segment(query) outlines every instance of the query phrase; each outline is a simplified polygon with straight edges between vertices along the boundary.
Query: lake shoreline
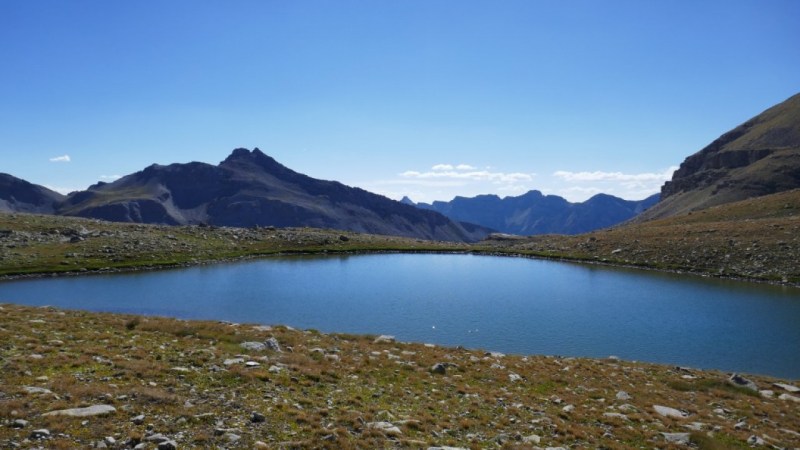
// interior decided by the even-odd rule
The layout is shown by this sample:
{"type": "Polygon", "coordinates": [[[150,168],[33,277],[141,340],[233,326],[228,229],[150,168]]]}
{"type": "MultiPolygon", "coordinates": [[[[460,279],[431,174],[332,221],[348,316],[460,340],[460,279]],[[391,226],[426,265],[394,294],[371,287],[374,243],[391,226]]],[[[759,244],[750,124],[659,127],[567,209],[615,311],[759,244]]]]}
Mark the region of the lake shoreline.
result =
{"type": "Polygon", "coordinates": [[[264,259],[279,257],[304,256],[348,256],[394,254],[440,254],[488,256],[518,258],[617,268],[683,275],[714,279],[800,288],[800,282],[788,282],[736,275],[715,274],[699,270],[675,269],[668,269],[607,261],[598,261],[579,258],[560,257],[530,254],[520,252],[479,249],[459,250],[404,250],[370,250],[342,251],[330,250],[310,251],[306,250],[288,251],[266,254],[243,255],[231,258],[201,260],[151,266],[137,266],[104,268],[89,270],[41,272],[18,274],[8,274],[0,275],[0,282],[24,279],[36,279],[41,278],[87,276],[103,274],[130,273],[177,269],[264,259]]]}

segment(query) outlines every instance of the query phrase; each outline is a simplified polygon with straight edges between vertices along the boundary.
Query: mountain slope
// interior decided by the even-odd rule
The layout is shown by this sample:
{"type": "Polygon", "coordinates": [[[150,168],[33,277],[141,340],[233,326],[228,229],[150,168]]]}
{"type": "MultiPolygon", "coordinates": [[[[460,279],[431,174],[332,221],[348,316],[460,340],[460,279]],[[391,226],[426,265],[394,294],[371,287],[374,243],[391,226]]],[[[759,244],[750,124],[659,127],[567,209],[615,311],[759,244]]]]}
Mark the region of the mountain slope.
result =
{"type": "Polygon", "coordinates": [[[728,132],[698,152],[688,157],[674,174],[672,179],[662,187],[661,201],[636,220],[647,220],[665,217],[718,205],[789,190],[800,187],[800,93],[776,105],[728,132]]]}
{"type": "Polygon", "coordinates": [[[626,221],[656,203],[658,195],[639,201],[628,201],[609,195],[599,194],[582,203],[571,203],[559,196],[545,195],[538,191],[534,190],[520,196],[501,198],[495,195],[482,195],[471,198],[457,197],[449,202],[436,201],[431,204],[419,203],[418,207],[439,212],[455,220],[474,223],[506,233],[522,235],[551,234],[577,234],[611,226],[626,221]]]}
{"type": "Polygon", "coordinates": [[[52,214],[55,210],[57,204],[63,200],[65,196],[42,186],[33,184],[5,173],[0,173],[0,212],[19,212],[52,214]]]}
{"type": "Polygon", "coordinates": [[[490,230],[456,223],[438,213],[421,210],[357,188],[349,187],[337,182],[320,180],[292,171],[257,149],[251,151],[239,148],[217,166],[196,162],[164,166],[154,165],[109,184],[99,183],[82,192],[72,194],[59,208],[59,214],[98,218],[115,221],[172,224],[204,224],[224,226],[303,226],[451,241],[475,241],[485,236],[490,230]]]}

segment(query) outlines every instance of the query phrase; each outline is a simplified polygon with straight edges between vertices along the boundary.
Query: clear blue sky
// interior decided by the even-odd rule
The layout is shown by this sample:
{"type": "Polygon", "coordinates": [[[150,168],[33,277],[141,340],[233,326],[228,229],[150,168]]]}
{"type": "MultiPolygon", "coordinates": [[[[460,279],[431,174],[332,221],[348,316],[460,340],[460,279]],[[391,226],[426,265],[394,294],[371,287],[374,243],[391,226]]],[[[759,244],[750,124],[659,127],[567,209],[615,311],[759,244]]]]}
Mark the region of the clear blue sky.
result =
{"type": "Polygon", "coordinates": [[[533,188],[579,201],[599,191],[636,199],[656,191],[673,167],[730,128],[800,91],[800,1],[414,1],[117,1],[7,0],[0,5],[0,171],[61,190],[83,189],[92,183],[137,171],[152,163],[202,161],[217,164],[235,147],[258,147],[292,169],[320,178],[337,180],[395,198],[406,194],[421,202],[487,193],[513,196],[533,188]]]}

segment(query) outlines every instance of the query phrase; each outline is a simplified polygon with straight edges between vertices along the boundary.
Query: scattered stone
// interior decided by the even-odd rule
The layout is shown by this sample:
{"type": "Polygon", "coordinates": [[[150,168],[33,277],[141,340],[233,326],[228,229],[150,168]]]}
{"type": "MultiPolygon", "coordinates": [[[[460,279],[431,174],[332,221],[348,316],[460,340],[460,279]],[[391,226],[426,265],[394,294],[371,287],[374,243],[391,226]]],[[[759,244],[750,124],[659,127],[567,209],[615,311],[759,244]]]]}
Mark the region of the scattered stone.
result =
{"type": "Polygon", "coordinates": [[[273,365],[269,367],[268,372],[273,373],[279,373],[283,370],[281,367],[274,365],[273,365]]]}
{"type": "Polygon", "coordinates": [[[513,382],[521,381],[523,380],[522,376],[519,375],[515,373],[511,372],[508,376],[510,381],[513,382]]]}
{"type": "Polygon", "coordinates": [[[769,398],[773,398],[774,396],[774,391],[770,390],[762,390],[758,392],[762,397],[769,398]]]}
{"type": "Polygon", "coordinates": [[[242,342],[240,345],[243,349],[253,351],[263,351],[267,348],[265,344],[260,342],[255,342],[249,341],[251,342],[242,342]]]}
{"type": "Polygon", "coordinates": [[[223,365],[228,366],[236,364],[241,364],[245,362],[246,361],[242,358],[233,358],[229,359],[225,359],[223,362],[223,365]]]}
{"type": "Polygon", "coordinates": [[[144,440],[150,442],[158,444],[169,440],[167,437],[160,433],[156,433],[146,437],[144,440]]]}
{"type": "Polygon", "coordinates": [[[746,422],[742,421],[740,421],[734,425],[734,429],[739,430],[747,428],[747,426],[746,422]]]}
{"type": "Polygon", "coordinates": [[[117,412],[115,407],[108,405],[94,405],[89,407],[58,410],[48,412],[41,415],[46,416],[57,416],[80,417],[86,417],[102,415],[117,412]]]}
{"type": "Polygon", "coordinates": [[[245,364],[246,367],[250,367],[251,368],[255,367],[259,367],[261,364],[255,361],[247,361],[245,364]]]}
{"type": "Polygon", "coordinates": [[[282,352],[282,350],[276,338],[272,337],[271,337],[265,341],[264,344],[266,347],[268,349],[275,352],[282,352]]]}
{"type": "Polygon", "coordinates": [[[800,403],[800,397],[799,397],[784,393],[784,394],[779,395],[778,399],[783,400],[791,401],[796,403],[800,403]]]}
{"type": "Polygon", "coordinates": [[[253,411],[251,414],[251,419],[250,417],[251,422],[256,423],[261,423],[266,422],[266,416],[258,412],[253,411]]]}
{"type": "Polygon", "coordinates": [[[111,436],[108,436],[104,438],[104,443],[110,446],[112,446],[116,445],[116,440],[115,438],[111,436]]]}
{"type": "Polygon", "coordinates": [[[17,419],[12,422],[12,427],[17,429],[21,429],[26,427],[30,423],[26,420],[21,419],[17,419]]]}
{"type": "Polygon", "coordinates": [[[48,389],[39,387],[30,386],[26,386],[22,389],[28,394],[53,394],[51,393],[53,392],[48,389]]]}
{"type": "Polygon", "coordinates": [[[190,369],[185,367],[174,367],[170,369],[172,370],[172,371],[184,373],[190,372],[190,369]]]}
{"type": "Polygon", "coordinates": [[[616,393],[616,399],[619,400],[626,401],[631,399],[631,395],[624,391],[620,391],[616,393]]]}
{"type": "Polygon", "coordinates": [[[366,424],[368,428],[378,430],[388,435],[392,435],[397,436],[402,434],[401,430],[396,426],[389,422],[381,421],[383,422],[371,422],[366,424]]]}
{"type": "Polygon", "coordinates": [[[132,418],[131,421],[132,422],[137,425],[141,425],[144,423],[145,417],[144,415],[139,415],[132,418]]]}
{"type": "Polygon", "coordinates": [[[800,392],[800,388],[792,385],[781,383],[773,383],[773,386],[787,391],[792,393],[796,393],[800,392]]]}
{"type": "Polygon", "coordinates": [[[745,388],[753,391],[758,392],[759,390],[757,386],[754,382],[734,373],[728,380],[732,385],[745,388]]]}
{"type": "Polygon", "coordinates": [[[534,435],[525,436],[522,438],[522,442],[528,444],[539,444],[541,441],[541,437],[537,435],[533,434],[534,435]]]}
{"type": "Polygon", "coordinates": [[[157,447],[158,450],[177,450],[177,443],[173,440],[168,440],[166,441],[160,442],[157,447]]]}
{"type": "Polygon", "coordinates": [[[428,447],[427,450],[468,450],[468,449],[461,447],[437,446],[439,447],[428,447]]]}
{"type": "Polygon", "coordinates": [[[690,444],[690,433],[668,433],[664,432],[660,434],[662,434],[667,442],[673,443],[684,444],[690,444]]]}
{"type": "Polygon", "coordinates": [[[568,404],[562,408],[562,411],[566,413],[571,413],[575,408],[575,406],[571,404],[568,404]]]}
{"type": "Polygon", "coordinates": [[[394,336],[388,335],[380,335],[372,342],[375,343],[390,343],[394,342],[395,338],[394,336]]]}
{"type": "Polygon", "coordinates": [[[747,443],[752,446],[761,446],[765,445],[765,440],[760,437],[753,435],[752,435],[748,438],[747,443]]]}
{"type": "Polygon", "coordinates": [[[446,370],[447,368],[446,364],[442,363],[436,363],[431,367],[430,372],[436,374],[440,374],[442,375],[446,374],[446,370]]]}
{"type": "Polygon", "coordinates": [[[653,405],[653,409],[660,415],[665,417],[680,418],[685,418],[689,416],[689,414],[680,410],[669,407],[658,405],[653,405]]]}
{"type": "Polygon", "coordinates": [[[38,430],[33,430],[29,436],[30,439],[46,439],[50,437],[51,435],[50,431],[47,429],[36,429],[38,430]]]}
{"type": "Polygon", "coordinates": [[[257,449],[268,449],[270,448],[268,444],[264,442],[260,441],[256,441],[254,444],[254,448],[257,449]]]}
{"type": "Polygon", "coordinates": [[[234,443],[238,442],[241,438],[242,437],[238,435],[230,432],[223,435],[223,439],[224,437],[228,442],[233,443],[234,443]]]}
{"type": "Polygon", "coordinates": [[[619,413],[609,412],[605,412],[603,415],[604,417],[621,419],[624,420],[628,420],[628,418],[626,415],[619,413]]]}

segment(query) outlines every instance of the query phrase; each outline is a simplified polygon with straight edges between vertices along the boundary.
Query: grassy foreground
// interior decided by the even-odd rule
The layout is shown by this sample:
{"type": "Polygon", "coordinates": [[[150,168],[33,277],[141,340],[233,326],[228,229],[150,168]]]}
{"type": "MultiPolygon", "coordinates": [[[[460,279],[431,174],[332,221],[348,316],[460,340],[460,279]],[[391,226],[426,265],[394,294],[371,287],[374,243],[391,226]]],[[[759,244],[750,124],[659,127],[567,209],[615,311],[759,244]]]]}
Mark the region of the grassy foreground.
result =
{"type": "Polygon", "coordinates": [[[800,397],[773,383],[789,384],[772,378],[747,375],[762,393],[729,384],[727,374],[615,360],[504,355],[421,344],[399,343],[387,338],[329,334],[287,328],[213,322],[199,322],[7,305],[0,305],[0,447],[6,448],[133,448],[252,448],[426,448],[437,445],[470,448],[698,448],[709,449],[749,448],[751,444],[788,448],[800,448],[800,397]],[[80,417],[45,414],[56,410],[106,405],[105,413],[80,417]],[[667,414],[660,406],[677,409],[667,414]]]}

